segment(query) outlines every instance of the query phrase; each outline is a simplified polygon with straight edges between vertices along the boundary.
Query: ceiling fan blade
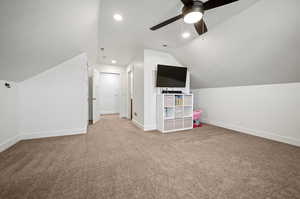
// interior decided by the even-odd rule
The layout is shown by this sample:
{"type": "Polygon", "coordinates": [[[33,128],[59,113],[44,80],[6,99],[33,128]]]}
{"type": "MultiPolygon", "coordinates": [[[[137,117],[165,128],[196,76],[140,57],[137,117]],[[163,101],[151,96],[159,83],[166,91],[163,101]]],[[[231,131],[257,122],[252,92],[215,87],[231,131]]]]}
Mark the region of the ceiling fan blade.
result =
{"type": "Polygon", "coordinates": [[[224,5],[232,3],[237,1],[239,0],[210,0],[206,2],[204,2],[204,10],[209,10],[217,7],[224,6],[224,5]]]}
{"type": "Polygon", "coordinates": [[[182,18],[184,16],[181,14],[177,16],[169,19],[157,25],[150,28],[150,30],[151,30],[153,31],[163,27],[178,20],[182,18]]]}
{"type": "Polygon", "coordinates": [[[184,5],[187,6],[192,5],[193,4],[193,0],[181,0],[184,5]]]}
{"type": "Polygon", "coordinates": [[[196,30],[199,35],[201,35],[207,32],[208,30],[206,25],[203,19],[198,22],[194,24],[196,30]]]}

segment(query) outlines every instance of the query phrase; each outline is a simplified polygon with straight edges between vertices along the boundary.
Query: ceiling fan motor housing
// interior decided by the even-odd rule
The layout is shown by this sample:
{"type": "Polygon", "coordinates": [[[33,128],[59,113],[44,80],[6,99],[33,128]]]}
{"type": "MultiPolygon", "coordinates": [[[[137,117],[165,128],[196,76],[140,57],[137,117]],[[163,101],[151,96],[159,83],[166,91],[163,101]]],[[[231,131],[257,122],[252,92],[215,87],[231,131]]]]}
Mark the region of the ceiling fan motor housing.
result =
{"type": "Polygon", "coordinates": [[[199,1],[194,1],[192,5],[188,6],[184,6],[182,9],[182,13],[185,17],[185,15],[191,12],[202,12],[200,13],[204,14],[204,7],[203,2],[199,1]]]}

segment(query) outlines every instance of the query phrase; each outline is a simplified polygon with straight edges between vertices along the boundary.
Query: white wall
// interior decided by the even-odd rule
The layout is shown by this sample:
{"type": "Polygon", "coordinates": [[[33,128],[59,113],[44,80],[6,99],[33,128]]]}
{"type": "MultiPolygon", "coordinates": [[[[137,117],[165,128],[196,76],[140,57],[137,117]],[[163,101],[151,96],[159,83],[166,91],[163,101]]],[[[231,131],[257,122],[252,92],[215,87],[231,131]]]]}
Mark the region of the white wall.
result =
{"type": "Polygon", "coordinates": [[[58,0],[44,1],[28,0],[24,1],[12,0],[0,0],[0,27],[6,27],[1,29],[0,46],[0,79],[15,81],[17,82],[22,81],[49,69],[83,52],[87,53],[90,64],[95,64],[97,60],[99,33],[98,35],[99,21],[100,0],[90,0],[86,1],[78,0],[58,0]]]}
{"type": "Polygon", "coordinates": [[[129,119],[130,98],[128,90],[128,83],[129,79],[128,72],[131,71],[132,73],[133,80],[132,91],[133,104],[132,105],[132,114],[133,116],[132,121],[139,127],[143,129],[144,127],[144,52],[141,52],[135,56],[132,60],[130,64],[126,67],[126,90],[127,96],[126,94],[127,101],[126,99],[127,109],[127,116],[129,119]]]}
{"type": "Polygon", "coordinates": [[[19,84],[20,98],[20,132],[25,139],[29,138],[46,137],[72,134],[85,133],[86,131],[88,116],[88,89],[87,58],[86,54],[82,54],[73,58],[34,77],[24,81],[19,84]]]}
{"type": "MultiPolygon", "coordinates": [[[[159,64],[177,66],[182,66],[176,59],[176,58],[169,54],[164,52],[151,50],[146,49],[145,51],[144,49],[144,106],[144,130],[152,130],[156,129],[156,96],[159,90],[159,89],[156,88],[156,77],[157,65],[159,64]]],[[[185,89],[181,89],[186,92],[189,92],[189,74],[188,72],[187,79],[187,86],[185,89]]]]}
{"type": "MultiPolygon", "coordinates": [[[[205,88],[239,86],[300,82],[300,58],[299,54],[300,50],[300,11],[300,0],[260,0],[252,6],[215,27],[210,29],[211,24],[207,20],[208,32],[194,40],[187,45],[172,50],[177,59],[190,66],[192,71],[191,81],[193,89],[205,88]]],[[[220,17],[219,12],[224,9],[234,10],[234,6],[243,2],[242,0],[231,5],[209,11],[206,13],[215,12],[215,17],[220,17]]]]}
{"type": "MultiPolygon", "coordinates": [[[[127,116],[126,101],[127,103],[126,94],[127,87],[126,78],[126,67],[121,66],[105,65],[99,65],[95,67],[98,72],[101,73],[115,73],[120,74],[121,80],[121,84],[120,89],[121,87],[120,104],[120,115],[121,117],[125,117],[127,116]]],[[[100,94],[101,96],[101,93],[100,94]]]]}
{"type": "Polygon", "coordinates": [[[0,152],[6,149],[10,146],[14,144],[18,141],[18,87],[16,83],[10,82],[11,88],[9,88],[5,87],[5,85],[6,81],[0,80],[0,152]]]}
{"type": "Polygon", "coordinates": [[[300,146],[300,113],[299,109],[300,105],[300,83],[292,83],[288,84],[280,84],[251,86],[235,87],[219,88],[213,88],[194,90],[195,98],[195,108],[200,108],[204,110],[203,118],[204,122],[254,135],[267,138],[300,146]]]}
{"type": "Polygon", "coordinates": [[[132,109],[133,113],[133,122],[135,122],[139,127],[143,128],[144,124],[144,63],[140,61],[136,61],[132,63],[130,67],[132,68],[133,74],[133,105],[132,109]]]}

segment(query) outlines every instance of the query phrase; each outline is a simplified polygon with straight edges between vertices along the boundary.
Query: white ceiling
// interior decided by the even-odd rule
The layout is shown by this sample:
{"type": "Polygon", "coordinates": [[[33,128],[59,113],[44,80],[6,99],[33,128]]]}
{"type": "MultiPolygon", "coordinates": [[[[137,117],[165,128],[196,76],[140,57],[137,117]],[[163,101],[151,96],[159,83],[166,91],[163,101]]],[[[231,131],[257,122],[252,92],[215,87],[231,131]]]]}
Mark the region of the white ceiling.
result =
{"type": "Polygon", "coordinates": [[[96,54],[98,47],[98,13],[100,6],[98,0],[24,0],[0,0],[0,79],[15,81],[20,81],[39,73],[64,61],[82,52],[88,52],[90,62],[96,62],[96,54]]]}
{"type": "Polygon", "coordinates": [[[170,52],[174,55],[183,63],[192,67],[192,87],[197,88],[292,82],[300,81],[300,54],[300,25],[298,9],[300,5],[299,0],[241,0],[232,4],[206,12],[205,17],[209,32],[199,37],[196,34],[192,25],[187,25],[181,20],[154,32],[149,30],[150,27],[170,17],[177,15],[180,11],[182,6],[180,0],[170,0],[166,1],[156,0],[56,0],[28,0],[24,1],[14,0],[0,0],[0,79],[16,81],[21,81],[50,68],[82,52],[87,52],[91,64],[96,62],[110,64],[112,59],[118,60],[118,65],[126,65],[137,55],[141,54],[145,48],[160,50],[170,52]],[[187,30],[191,31],[194,35],[188,40],[181,39],[181,33],[187,30]],[[113,19],[113,13],[119,13],[123,15],[125,21],[118,23],[113,19]],[[104,53],[100,51],[100,47],[105,47],[104,53]],[[161,46],[167,44],[167,49],[161,46]],[[105,55],[106,59],[101,58],[105,55]]]}
{"type": "MultiPolygon", "coordinates": [[[[169,51],[172,49],[182,47],[192,40],[198,37],[194,29],[193,25],[184,24],[183,20],[179,20],[178,22],[171,24],[157,31],[151,31],[149,28],[169,18],[177,15],[181,13],[182,4],[180,0],[170,0],[166,1],[156,0],[101,0],[100,25],[100,46],[105,48],[104,52],[99,51],[99,63],[111,64],[111,60],[113,59],[117,60],[119,65],[126,65],[138,54],[145,48],[155,49],[165,51],[169,51]],[[192,35],[191,39],[185,40],[181,37],[181,32],[188,31],[193,34],[192,35]],[[121,22],[114,21],[113,16],[116,13],[122,14],[124,20],[121,22]],[[161,47],[163,44],[167,44],[168,48],[161,47]],[[105,60],[102,56],[106,56],[105,60]]],[[[209,11],[205,13],[205,20],[210,31],[219,24],[227,20],[233,16],[248,8],[259,0],[239,0],[241,1],[209,11]]]]}
{"type": "Polygon", "coordinates": [[[193,88],[221,87],[230,86],[269,84],[296,82],[300,82],[300,11],[300,0],[261,0],[248,9],[233,17],[224,23],[217,26],[201,38],[196,39],[186,46],[173,50],[173,54],[182,62],[192,67],[192,74],[191,83],[193,88]]]}

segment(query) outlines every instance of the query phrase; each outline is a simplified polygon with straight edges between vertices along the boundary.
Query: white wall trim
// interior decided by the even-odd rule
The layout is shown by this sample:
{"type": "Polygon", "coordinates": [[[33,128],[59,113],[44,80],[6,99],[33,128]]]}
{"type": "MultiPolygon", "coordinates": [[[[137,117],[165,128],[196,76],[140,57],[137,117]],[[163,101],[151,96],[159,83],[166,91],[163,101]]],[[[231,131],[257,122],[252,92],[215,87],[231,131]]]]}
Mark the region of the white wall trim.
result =
{"type": "Polygon", "coordinates": [[[203,119],[203,121],[204,123],[213,125],[236,131],[247,134],[252,135],[259,137],[265,138],[267,139],[285,143],[296,146],[300,146],[300,140],[295,139],[290,137],[286,137],[278,135],[268,132],[260,130],[255,129],[251,129],[236,125],[229,124],[222,122],[218,121],[214,121],[203,119]]]}
{"type": "Polygon", "coordinates": [[[106,111],[101,110],[100,113],[100,115],[107,115],[116,114],[120,114],[120,112],[106,111]]]}
{"type": "Polygon", "coordinates": [[[2,143],[0,143],[0,152],[2,152],[8,149],[19,142],[19,141],[26,140],[44,138],[54,137],[65,136],[75,135],[86,134],[87,132],[87,128],[83,128],[81,129],[76,129],[62,130],[52,131],[42,132],[38,132],[30,134],[20,134],[2,143]]]}
{"type": "Polygon", "coordinates": [[[37,132],[29,134],[24,133],[20,135],[20,139],[23,140],[35,139],[44,138],[53,137],[64,136],[75,135],[82,134],[86,134],[87,132],[87,128],[83,128],[79,129],[71,129],[61,130],[53,131],[41,132],[37,132]]]}
{"type": "Polygon", "coordinates": [[[132,118],[133,125],[134,123],[137,127],[142,129],[143,130],[144,130],[144,126],[140,123],[137,121],[133,119],[132,118]]]}
{"type": "Polygon", "coordinates": [[[1,143],[0,144],[0,152],[2,152],[6,150],[14,145],[20,141],[20,137],[18,135],[5,141],[1,143]]]}
{"type": "Polygon", "coordinates": [[[156,125],[145,125],[144,127],[144,131],[152,131],[157,130],[156,125]]]}

